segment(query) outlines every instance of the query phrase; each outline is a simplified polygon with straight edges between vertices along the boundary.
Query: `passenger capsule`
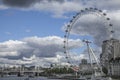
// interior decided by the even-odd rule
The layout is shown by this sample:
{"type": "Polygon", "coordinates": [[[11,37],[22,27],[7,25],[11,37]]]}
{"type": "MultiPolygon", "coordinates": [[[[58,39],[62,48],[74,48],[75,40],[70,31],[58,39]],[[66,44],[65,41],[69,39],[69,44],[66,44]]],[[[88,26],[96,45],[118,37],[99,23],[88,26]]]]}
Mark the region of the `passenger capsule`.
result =
{"type": "Polygon", "coordinates": [[[110,18],[107,18],[107,20],[110,20],[110,18]]]}
{"type": "Polygon", "coordinates": [[[102,10],[99,10],[99,12],[102,12],[102,10]]]}
{"type": "Polygon", "coordinates": [[[99,10],[96,8],[94,8],[94,10],[99,10]]]}
{"type": "Polygon", "coordinates": [[[67,25],[67,27],[70,27],[70,25],[67,25]]]}
{"type": "Polygon", "coordinates": [[[113,26],[113,24],[109,24],[109,26],[113,26]]]}
{"type": "Polygon", "coordinates": [[[81,10],[81,12],[84,12],[84,10],[81,10]]]}
{"type": "Polygon", "coordinates": [[[105,16],[108,14],[104,13],[102,14],[105,16]]]}
{"type": "Polygon", "coordinates": [[[66,35],[64,35],[64,38],[66,38],[66,35]]]}
{"type": "Polygon", "coordinates": [[[65,32],[68,32],[68,30],[65,30],[65,32]]]}

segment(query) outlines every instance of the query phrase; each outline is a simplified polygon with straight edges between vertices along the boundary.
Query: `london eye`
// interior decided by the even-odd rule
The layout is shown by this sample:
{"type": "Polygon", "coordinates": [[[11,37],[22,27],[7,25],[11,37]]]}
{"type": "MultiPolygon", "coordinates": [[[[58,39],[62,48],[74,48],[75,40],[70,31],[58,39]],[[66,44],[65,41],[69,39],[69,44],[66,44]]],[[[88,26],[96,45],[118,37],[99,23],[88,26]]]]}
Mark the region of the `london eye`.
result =
{"type": "MultiPolygon", "coordinates": [[[[107,13],[99,9],[95,8],[86,8],[82,10],[81,10],[77,13],[76,14],[76,15],[72,17],[72,18],[68,23],[65,28],[64,43],[64,51],[65,57],[67,61],[67,63],[72,64],[72,66],[74,62],[72,60],[70,46],[71,42],[70,44],[71,35],[74,36],[76,36],[78,34],[79,36],[79,32],[74,35],[72,34],[75,34],[71,31],[75,28],[75,24],[78,23],[80,24],[78,25],[81,25],[79,21],[80,21],[80,19],[86,15],[92,15],[99,19],[99,18],[103,20],[98,22],[99,23],[100,23],[104,25],[103,27],[108,31],[106,31],[107,33],[109,38],[112,38],[113,36],[114,31],[113,30],[113,25],[110,20],[110,19],[107,15],[107,13]]],[[[90,23],[89,25],[91,25],[90,23]]]]}

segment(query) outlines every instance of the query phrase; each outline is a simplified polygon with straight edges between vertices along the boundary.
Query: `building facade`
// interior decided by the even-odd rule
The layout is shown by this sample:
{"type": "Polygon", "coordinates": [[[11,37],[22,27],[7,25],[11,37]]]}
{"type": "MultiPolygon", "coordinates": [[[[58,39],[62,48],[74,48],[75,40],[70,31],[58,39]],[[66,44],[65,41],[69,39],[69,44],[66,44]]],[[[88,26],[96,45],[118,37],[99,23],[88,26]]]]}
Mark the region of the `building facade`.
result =
{"type": "Polygon", "coordinates": [[[107,40],[103,41],[102,48],[102,52],[100,56],[101,61],[100,59],[101,63],[101,64],[103,68],[103,72],[107,74],[108,75],[112,76],[113,77],[120,77],[120,41],[116,39],[109,39],[111,40],[107,40]]]}

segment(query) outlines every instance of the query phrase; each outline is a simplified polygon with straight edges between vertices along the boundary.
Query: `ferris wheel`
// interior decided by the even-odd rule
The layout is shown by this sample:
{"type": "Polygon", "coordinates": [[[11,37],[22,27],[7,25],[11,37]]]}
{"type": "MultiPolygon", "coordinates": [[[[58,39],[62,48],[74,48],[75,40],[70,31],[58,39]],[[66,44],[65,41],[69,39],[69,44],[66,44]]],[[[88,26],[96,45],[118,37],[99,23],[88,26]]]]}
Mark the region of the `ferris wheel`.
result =
{"type": "Polygon", "coordinates": [[[73,17],[70,21],[66,26],[65,29],[66,27],[65,31],[64,40],[64,48],[63,46],[64,50],[64,53],[66,57],[65,57],[67,61],[67,63],[72,64],[72,61],[70,60],[72,60],[70,52],[70,47],[69,49],[70,40],[69,42],[70,38],[70,37],[72,29],[74,29],[74,24],[80,19],[81,19],[82,16],[89,14],[94,15],[99,18],[99,17],[102,18],[104,23],[103,23],[105,28],[106,28],[110,38],[114,37],[113,36],[114,31],[113,30],[113,24],[111,24],[110,19],[111,18],[107,17],[107,14],[103,11],[96,8],[86,8],[83,10],[81,10],[74,16],[73,17]]]}

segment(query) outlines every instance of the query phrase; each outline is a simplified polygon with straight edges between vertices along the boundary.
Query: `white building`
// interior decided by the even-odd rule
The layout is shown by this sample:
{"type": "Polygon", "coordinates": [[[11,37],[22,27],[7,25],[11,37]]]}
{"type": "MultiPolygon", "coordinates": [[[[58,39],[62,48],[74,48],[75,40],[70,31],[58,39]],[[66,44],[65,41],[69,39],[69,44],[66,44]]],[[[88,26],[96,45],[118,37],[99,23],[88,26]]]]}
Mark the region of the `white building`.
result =
{"type": "Polygon", "coordinates": [[[97,65],[98,64],[94,63],[93,62],[92,67],[90,63],[88,63],[86,59],[82,59],[80,65],[79,66],[81,74],[83,73],[84,74],[90,74],[94,73],[94,69],[97,65]]]}
{"type": "Polygon", "coordinates": [[[120,78],[120,41],[116,39],[109,39],[111,40],[107,40],[103,41],[102,48],[102,52],[100,56],[102,66],[104,69],[105,71],[106,69],[106,74],[109,75],[113,76],[114,77],[118,77],[119,76],[120,78]]]}

